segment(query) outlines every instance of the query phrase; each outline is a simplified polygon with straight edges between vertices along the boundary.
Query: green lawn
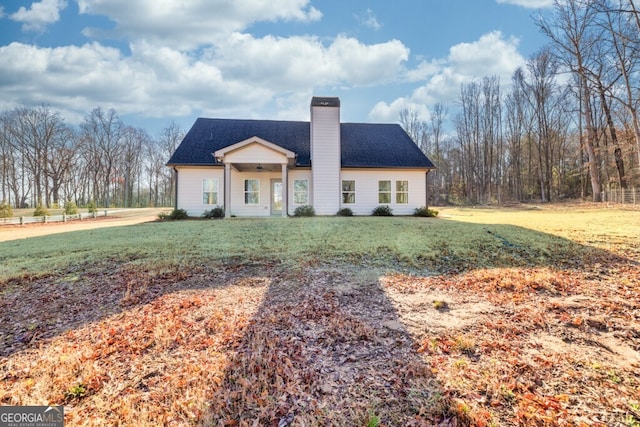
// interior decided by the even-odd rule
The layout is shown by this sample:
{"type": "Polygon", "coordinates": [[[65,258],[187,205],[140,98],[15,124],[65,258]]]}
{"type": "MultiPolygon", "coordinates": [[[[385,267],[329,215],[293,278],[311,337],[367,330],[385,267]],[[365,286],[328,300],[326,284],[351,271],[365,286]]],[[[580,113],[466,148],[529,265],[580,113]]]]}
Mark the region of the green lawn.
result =
{"type": "MultiPolygon", "coordinates": [[[[519,265],[546,265],[552,263],[559,252],[583,250],[582,246],[563,237],[514,224],[469,222],[474,216],[449,216],[445,218],[382,217],[331,217],[272,219],[193,220],[169,222],[155,222],[138,225],[81,231],[0,243],[0,280],[20,275],[37,275],[53,273],[68,266],[101,264],[107,262],[147,263],[158,267],[207,263],[213,265],[224,263],[276,262],[288,266],[304,263],[343,263],[358,266],[368,265],[391,270],[446,271],[481,267],[519,265]]],[[[488,212],[481,215],[484,220],[492,220],[494,213],[488,212]]],[[[545,217],[538,220],[545,223],[545,217]]]]}

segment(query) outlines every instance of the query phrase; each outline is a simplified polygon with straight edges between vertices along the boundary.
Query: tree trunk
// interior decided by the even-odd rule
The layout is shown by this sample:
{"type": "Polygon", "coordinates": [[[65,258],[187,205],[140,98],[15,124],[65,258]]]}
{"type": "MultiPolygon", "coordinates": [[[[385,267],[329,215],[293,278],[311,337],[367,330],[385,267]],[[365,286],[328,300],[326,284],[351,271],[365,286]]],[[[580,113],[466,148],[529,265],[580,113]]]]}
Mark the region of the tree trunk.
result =
{"type": "Polygon", "coordinates": [[[583,113],[585,122],[586,132],[585,148],[588,156],[589,173],[592,187],[592,197],[594,202],[601,202],[601,188],[599,166],[595,148],[595,133],[593,125],[593,120],[591,115],[590,94],[587,80],[584,75],[581,74],[583,95],[583,113]]]}

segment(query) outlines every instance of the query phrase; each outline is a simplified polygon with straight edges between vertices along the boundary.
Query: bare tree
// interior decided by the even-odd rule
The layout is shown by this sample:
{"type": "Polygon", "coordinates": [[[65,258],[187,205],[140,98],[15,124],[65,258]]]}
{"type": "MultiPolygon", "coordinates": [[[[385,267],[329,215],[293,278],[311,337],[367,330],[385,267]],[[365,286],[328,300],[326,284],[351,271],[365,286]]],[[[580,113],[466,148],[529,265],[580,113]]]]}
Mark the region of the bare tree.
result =
{"type": "Polygon", "coordinates": [[[550,201],[552,196],[553,174],[553,169],[556,164],[556,147],[558,138],[562,131],[553,124],[559,124],[556,119],[562,112],[561,107],[564,100],[561,92],[555,82],[557,67],[553,57],[548,50],[544,49],[527,61],[527,66],[529,78],[521,80],[533,113],[534,123],[532,136],[536,147],[539,172],[540,195],[543,201],[550,201]]]}
{"type": "Polygon", "coordinates": [[[25,201],[22,199],[20,173],[20,165],[19,152],[15,150],[12,141],[12,135],[9,129],[11,125],[11,114],[5,111],[0,117],[0,169],[2,185],[2,200],[14,205],[16,207],[22,207],[25,201]]]}
{"type": "Polygon", "coordinates": [[[600,68],[601,72],[598,76],[598,87],[611,136],[614,147],[614,160],[616,165],[620,186],[626,189],[626,180],[623,151],[617,133],[611,110],[613,101],[618,102],[626,109],[635,142],[638,166],[640,167],[640,118],[637,111],[640,106],[640,91],[637,78],[638,64],[640,57],[640,18],[632,0],[597,0],[596,5],[601,17],[600,22],[606,36],[602,41],[600,68]],[[624,9],[628,2],[631,9],[624,9]],[[602,83],[605,78],[608,83],[602,83]]]}
{"type": "Polygon", "coordinates": [[[601,36],[595,24],[596,12],[593,0],[554,0],[554,13],[550,23],[539,17],[537,23],[539,27],[550,40],[557,56],[564,67],[579,77],[581,92],[581,108],[586,135],[584,146],[587,153],[593,201],[601,201],[601,188],[599,162],[596,150],[597,145],[595,128],[593,121],[591,101],[593,88],[590,78],[593,74],[592,68],[594,53],[594,45],[601,36]]]}
{"type": "Polygon", "coordinates": [[[19,205],[23,205],[30,196],[32,200],[32,205],[40,203],[50,206],[51,202],[58,203],[58,187],[55,188],[56,192],[52,195],[52,186],[58,183],[50,178],[57,178],[56,172],[51,167],[59,145],[68,143],[70,129],[58,113],[45,106],[38,107],[19,107],[6,114],[3,119],[3,137],[5,144],[13,153],[14,160],[18,162],[21,172],[20,180],[21,184],[21,199],[19,205]]]}
{"type": "Polygon", "coordinates": [[[417,112],[408,107],[404,107],[400,112],[399,116],[400,123],[403,128],[412,139],[425,154],[428,152],[428,136],[426,132],[426,123],[420,119],[417,112]]]}
{"type": "MultiPolygon", "coordinates": [[[[162,150],[166,157],[164,162],[166,163],[184,137],[185,133],[177,123],[173,122],[161,131],[159,138],[159,144],[162,148],[162,150]]],[[[166,168],[164,169],[163,180],[164,194],[170,197],[175,193],[175,176],[172,171],[166,168]]],[[[172,198],[168,200],[163,204],[172,204],[173,202],[172,198]]]]}
{"type": "Polygon", "coordinates": [[[82,133],[89,155],[89,163],[93,167],[94,188],[93,193],[96,201],[102,201],[105,207],[110,207],[112,192],[112,184],[117,184],[116,168],[119,162],[122,153],[124,126],[114,109],[105,112],[100,108],[96,108],[87,116],[81,126],[82,133]]]}
{"type": "Polygon", "coordinates": [[[134,206],[134,188],[138,188],[136,200],[136,204],[141,205],[139,186],[142,180],[143,164],[145,153],[145,147],[148,145],[150,138],[147,132],[143,129],[127,126],[123,129],[121,158],[118,164],[117,169],[118,181],[121,185],[120,192],[122,205],[126,207],[130,207],[134,206]]]}
{"type": "Polygon", "coordinates": [[[505,97],[505,136],[508,145],[507,176],[508,176],[507,185],[511,193],[513,199],[520,201],[524,199],[525,167],[524,162],[526,158],[524,151],[523,145],[527,145],[529,136],[532,132],[532,121],[533,115],[527,97],[524,80],[524,72],[522,68],[518,68],[514,73],[512,77],[512,88],[510,93],[505,97]]]}
{"type": "Polygon", "coordinates": [[[432,152],[427,153],[434,162],[436,167],[432,181],[433,185],[433,190],[429,194],[435,194],[435,201],[436,205],[440,204],[441,195],[443,192],[447,178],[450,174],[450,170],[443,148],[443,131],[444,123],[447,117],[447,110],[444,104],[439,102],[434,105],[431,112],[429,124],[427,126],[431,141],[433,142],[433,148],[432,152]]]}
{"type": "Polygon", "coordinates": [[[500,82],[497,76],[483,78],[482,83],[474,82],[462,85],[459,101],[462,112],[455,118],[457,138],[464,167],[461,173],[464,177],[465,198],[475,203],[487,203],[501,200],[501,188],[504,166],[504,148],[502,138],[502,118],[500,82]]]}
{"type": "MultiPolygon", "coordinates": [[[[51,183],[51,198],[55,204],[61,204],[61,193],[67,184],[71,181],[78,158],[77,149],[77,134],[71,127],[66,125],[60,127],[59,131],[56,136],[52,141],[48,158],[47,171],[47,175],[51,183]]],[[[72,200],[72,194],[65,194],[64,200],[72,200]]]]}

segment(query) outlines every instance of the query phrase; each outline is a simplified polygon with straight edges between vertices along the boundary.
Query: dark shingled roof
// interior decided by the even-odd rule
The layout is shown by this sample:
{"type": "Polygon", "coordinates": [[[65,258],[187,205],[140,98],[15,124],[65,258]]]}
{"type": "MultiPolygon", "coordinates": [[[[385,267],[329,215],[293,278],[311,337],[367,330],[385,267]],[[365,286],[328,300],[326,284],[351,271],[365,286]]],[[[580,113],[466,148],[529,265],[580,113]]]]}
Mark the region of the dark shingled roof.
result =
{"type": "MultiPolygon", "coordinates": [[[[310,166],[310,122],[257,120],[217,119],[198,118],[168,162],[169,166],[188,165],[201,166],[217,164],[212,154],[216,151],[255,136],[297,153],[296,166],[310,166]]],[[[434,168],[433,163],[428,159],[400,126],[395,124],[341,123],[341,151],[342,167],[357,167],[434,168]]]]}

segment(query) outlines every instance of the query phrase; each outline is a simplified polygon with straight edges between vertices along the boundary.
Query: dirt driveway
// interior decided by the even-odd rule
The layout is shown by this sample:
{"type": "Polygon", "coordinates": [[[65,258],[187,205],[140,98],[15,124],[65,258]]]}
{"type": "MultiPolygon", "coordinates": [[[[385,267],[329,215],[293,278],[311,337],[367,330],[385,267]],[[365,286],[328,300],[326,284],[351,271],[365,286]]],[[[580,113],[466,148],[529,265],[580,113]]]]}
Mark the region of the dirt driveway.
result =
{"type": "Polygon", "coordinates": [[[0,242],[15,240],[73,231],[86,230],[99,228],[132,225],[157,220],[160,212],[169,211],[171,208],[141,208],[133,210],[124,210],[121,212],[114,212],[113,215],[91,219],[76,220],[67,222],[59,222],[43,224],[39,223],[20,225],[0,225],[0,242]]]}

